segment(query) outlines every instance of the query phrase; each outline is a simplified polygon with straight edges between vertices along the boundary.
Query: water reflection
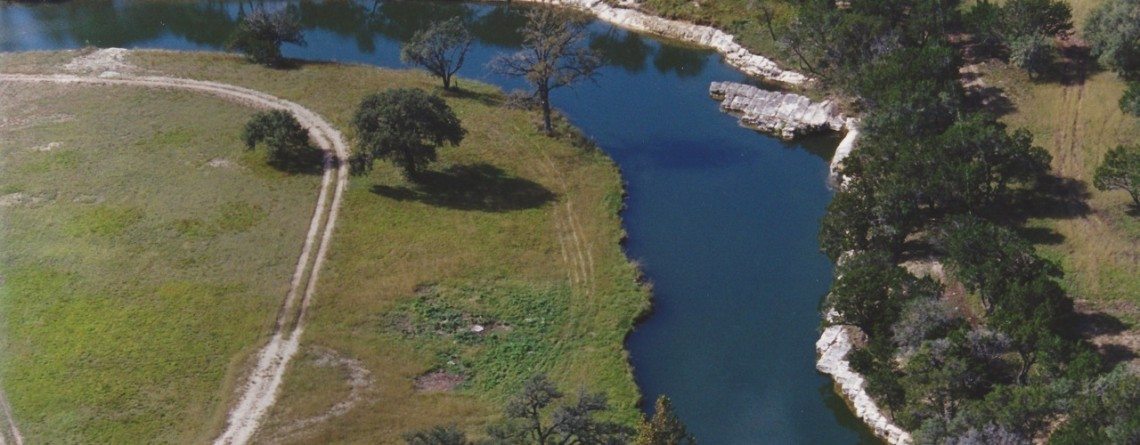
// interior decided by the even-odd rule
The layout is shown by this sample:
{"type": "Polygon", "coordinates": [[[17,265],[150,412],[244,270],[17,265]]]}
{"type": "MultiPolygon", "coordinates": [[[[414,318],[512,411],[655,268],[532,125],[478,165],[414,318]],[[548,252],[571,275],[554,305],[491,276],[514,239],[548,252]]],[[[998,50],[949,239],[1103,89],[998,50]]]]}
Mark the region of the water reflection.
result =
{"type": "Polygon", "coordinates": [[[671,46],[662,46],[654,58],[654,65],[660,73],[673,73],[680,77],[695,77],[701,74],[704,68],[706,59],[693,51],[684,48],[671,46]]]}
{"type": "MultiPolygon", "coordinates": [[[[460,17],[466,21],[479,44],[509,50],[520,46],[522,38],[518,30],[525,20],[525,6],[500,7],[454,2],[420,2],[367,0],[345,1],[312,1],[286,2],[205,0],[196,2],[111,2],[107,1],[71,2],[49,6],[0,7],[0,50],[7,51],[89,46],[130,48],[152,46],[158,42],[177,40],[187,43],[183,49],[222,48],[242,13],[256,7],[283,7],[287,2],[299,5],[301,24],[307,30],[325,31],[351,40],[360,54],[373,54],[388,41],[403,41],[437,21],[460,17]]],[[[645,69],[648,59],[659,72],[684,77],[698,77],[705,68],[707,58],[703,53],[680,47],[650,45],[644,37],[607,25],[592,26],[589,46],[600,53],[606,63],[631,73],[638,73],[645,69]]]]}

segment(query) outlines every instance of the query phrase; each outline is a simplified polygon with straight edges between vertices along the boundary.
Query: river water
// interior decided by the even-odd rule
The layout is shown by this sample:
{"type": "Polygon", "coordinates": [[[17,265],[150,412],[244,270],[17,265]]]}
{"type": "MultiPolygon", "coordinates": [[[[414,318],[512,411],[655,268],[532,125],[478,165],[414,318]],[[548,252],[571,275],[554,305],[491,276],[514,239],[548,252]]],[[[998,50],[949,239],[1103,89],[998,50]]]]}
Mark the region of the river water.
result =
{"type": "MultiPolygon", "coordinates": [[[[599,22],[591,24],[590,46],[599,51],[608,63],[597,83],[556,91],[552,100],[617,162],[627,183],[628,199],[623,218],[629,237],[626,254],[640,262],[654,286],[655,312],[631,334],[627,344],[637,381],[648,403],[664,392],[670,396],[682,418],[703,444],[803,443],[871,443],[876,442],[832,390],[830,380],[814,371],[819,305],[832,275],[829,261],[818,252],[816,233],[831,192],[826,188],[827,160],[837,141],[831,138],[790,145],[739,127],[734,118],[721,113],[706,92],[711,81],[748,81],[714,52],[660,41],[599,22]]],[[[0,4],[0,51],[50,50],[88,46],[217,51],[234,27],[239,10],[250,8],[250,2],[218,1],[182,2],[143,2],[90,0],[27,6],[0,4]]],[[[299,2],[307,47],[285,46],[286,56],[399,67],[398,43],[433,21],[462,15],[470,19],[477,40],[460,75],[513,89],[526,87],[520,81],[491,74],[485,66],[495,55],[517,49],[521,37],[514,31],[522,22],[519,8],[455,2],[361,1],[299,2]]]]}

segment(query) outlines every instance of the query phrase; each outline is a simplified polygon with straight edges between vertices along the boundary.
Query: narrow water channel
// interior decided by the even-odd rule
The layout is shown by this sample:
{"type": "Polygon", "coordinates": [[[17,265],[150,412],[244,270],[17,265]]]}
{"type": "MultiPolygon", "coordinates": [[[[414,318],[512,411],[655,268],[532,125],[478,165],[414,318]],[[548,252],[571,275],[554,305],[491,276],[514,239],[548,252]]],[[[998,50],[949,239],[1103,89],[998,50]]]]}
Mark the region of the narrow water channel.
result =
{"type": "MultiPolygon", "coordinates": [[[[817,226],[831,195],[826,186],[827,161],[835,139],[794,146],[741,128],[706,95],[710,81],[747,81],[713,52],[660,41],[594,22],[590,44],[609,62],[597,84],[556,92],[554,102],[617,162],[628,185],[628,205],[623,217],[629,236],[627,255],[641,263],[654,286],[655,310],[627,342],[638,383],[647,401],[669,393],[684,421],[704,444],[802,443],[819,444],[876,442],[832,390],[830,380],[814,371],[814,342],[818,335],[818,306],[831,278],[831,265],[817,249],[817,226]]],[[[193,50],[218,50],[235,23],[239,8],[248,8],[249,2],[216,1],[186,2],[74,1],[33,6],[0,5],[0,51],[48,50],[88,46],[193,50]]],[[[300,2],[308,47],[286,46],[286,56],[399,67],[398,43],[433,21],[456,16],[469,17],[478,40],[461,75],[512,89],[525,87],[519,81],[491,75],[485,66],[496,54],[516,49],[521,40],[513,30],[522,22],[518,8],[455,2],[357,1],[300,2]]]]}

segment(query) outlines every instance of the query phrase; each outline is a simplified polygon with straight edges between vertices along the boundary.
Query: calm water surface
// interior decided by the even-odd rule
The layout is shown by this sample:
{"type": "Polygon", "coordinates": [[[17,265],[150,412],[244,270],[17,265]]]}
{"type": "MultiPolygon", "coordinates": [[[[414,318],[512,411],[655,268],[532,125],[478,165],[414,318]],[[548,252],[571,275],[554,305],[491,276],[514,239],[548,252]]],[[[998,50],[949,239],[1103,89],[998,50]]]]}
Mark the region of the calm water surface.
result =
{"type": "MultiPolygon", "coordinates": [[[[669,393],[684,421],[704,444],[802,443],[807,444],[874,442],[832,391],[830,381],[814,370],[814,342],[818,335],[818,306],[831,278],[830,262],[817,249],[818,222],[831,195],[825,185],[828,157],[836,141],[818,141],[819,151],[782,143],[737,126],[734,118],[721,114],[706,92],[710,81],[747,80],[712,52],[662,42],[595,22],[590,43],[609,63],[598,83],[556,92],[553,101],[618,163],[628,184],[628,207],[623,216],[629,236],[628,255],[641,262],[654,285],[655,313],[627,340],[638,383],[647,401],[669,393]]],[[[106,1],[75,1],[37,6],[0,5],[0,51],[76,48],[81,46],[217,50],[234,27],[239,10],[249,8],[250,2],[208,1],[195,3],[106,1]]],[[[485,65],[494,55],[518,48],[519,9],[464,3],[333,1],[299,3],[308,47],[286,46],[286,56],[400,67],[398,43],[433,21],[456,16],[470,18],[478,40],[461,75],[513,89],[526,87],[518,81],[490,74],[485,65]]]]}

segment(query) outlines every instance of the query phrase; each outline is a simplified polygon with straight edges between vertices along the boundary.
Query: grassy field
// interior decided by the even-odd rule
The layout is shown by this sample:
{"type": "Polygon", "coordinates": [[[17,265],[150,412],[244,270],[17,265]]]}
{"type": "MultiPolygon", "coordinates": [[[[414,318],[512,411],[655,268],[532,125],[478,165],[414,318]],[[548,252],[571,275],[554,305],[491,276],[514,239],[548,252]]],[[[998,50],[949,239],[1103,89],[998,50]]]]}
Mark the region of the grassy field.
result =
{"type": "MultiPolygon", "coordinates": [[[[1124,115],[1116,105],[1126,86],[1115,74],[1098,70],[1091,61],[1077,58],[1077,69],[1065,80],[1033,81],[1023,73],[998,63],[988,63],[982,68],[986,82],[1004,90],[1012,103],[1013,111],[1002,118],[1013,127],[1022,127],[1032,131],[1036,143],[1046,148],[1053,156],[1054,174],[1075,181],[1072,191],[1079,203],[1058,215],[1046,215],[1029,221],[1029,226],[1044,229],[1054,234],[1041,240],[1039,246],[1047,255],[1061,263],[1065,269],[1067,287],[1075,298],[1092,301],[1132,322],[1140,322],[1140,227],[1140,219],[1129,213],[1129,199],[1124,192],[1101,192],[1092,187],[1092,177],[1105,152],[1118,145],[1140,141],[1140,119],[1124,115]]],[[[1075,21],[1079,26],[1098,1],[1073,1],[1075,21]]]]}
{"type": "Polygon", "coordinates": [[[2,381],[25,435],[34,443],[184,443],[204,441],[221,424],[233,381],[243,370],[247,358],[272,327],[273,316],[286,289],[312,211],[319,182],[317,176],[287,176],[264,166],[261,154],[245,152],[238,134],[251,109],[199,95],[128,88],[0,84],[0,141],[0,194],[5,202],[0,210],[0,294],[0,311],[3,315],[2,381]]]}
{"type": "MultiPolygon", "coordinates": [[[[601,152],[540,136],[532,113],[502,108],[497,89],[463,81],[464,93],[445,96],[470,133],[460,147],[441,150],[440,161],[420,184],[408,183],[390,165],[379,163],[371,175],[352,179],[303,340],[303,352],[287,374],[281,397],[257,440],[322,443],[327,442],[392,443],[408,430],[453,422],[477,431],[500,416],[502,402],[533,372],[546,371],[568,391],[581,386],[608,393],[616,418],[632,423],[639,418],[637,390],[621,343],[636,319],[648,306],[648,294],[620,248],[621,183],[617,169],[601,152]],[[417,378],[434,371],[459,384],[454,389],[436,392],[417,390],[417,378]],[[367,385],[352,377],[360,369],[367,371],[367,385]],[[480,334],[471,331],[476,324],[485,328],[480,334]]],[[[226,55],[149,52],[133,54],[129,61],[149,73],[175,74],[245,86],[297,102],[323,115],[353,138],[348,123],[363,95],[398,86],[423,88],[440,94],[436,81],[421,73],[329,64],[309,64],[290,70],[266,70],[226,55]]],[[[7,56],[5,71],[43,71],[42,60],[67,61],[51,53],[7,56]]]]}

